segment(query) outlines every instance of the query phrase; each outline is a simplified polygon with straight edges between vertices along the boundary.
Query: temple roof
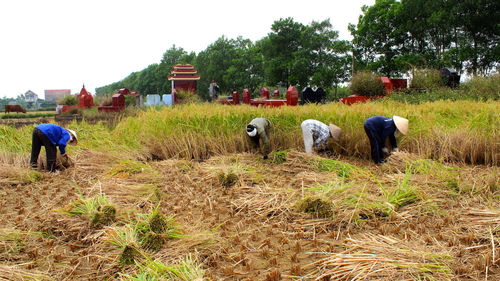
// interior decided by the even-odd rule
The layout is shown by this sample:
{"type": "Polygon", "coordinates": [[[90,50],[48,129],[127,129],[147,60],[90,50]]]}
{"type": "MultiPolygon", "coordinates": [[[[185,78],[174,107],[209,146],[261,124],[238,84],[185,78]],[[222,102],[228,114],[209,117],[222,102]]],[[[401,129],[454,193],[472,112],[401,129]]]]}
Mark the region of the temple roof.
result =
{"type": "Polygon", "coordinates": [[[188,64],[176,64],[173,66],[175,70],[175,68],[182,69],[193,69],[194,67],[194,65],[188,64]]]}
{"type": "Polygon", "coordinates": [[[177,75],[172,75],[168,76],[168,80],[199,80],[201,76],[200,75],[196,75],[180,74],[175,74],[177,75]]]}
{"type": "Polygon", "coordinates": [[[197,73],[197,70],[195,69],[174,69],[172,70],[169,71],[173,74],[176,73],[184,74],[187,73],[197,73]]]}
{"type": "Polygon", "coordinates": [[[84,84],[79,94],[80,95],[90,95],[90,93],[88,93],[87,89],[86,91],[84,84]]]}
{"type": "Polygon", "coordinates": [[[173,74],[168,76],[168,80],[191,80],[191,81],[200,79],[200,75],[198,74],[196,69],[194,69],[194,65],[188,64],[176,64],[172,67],[175,68],[169,72],[173,74]]]}

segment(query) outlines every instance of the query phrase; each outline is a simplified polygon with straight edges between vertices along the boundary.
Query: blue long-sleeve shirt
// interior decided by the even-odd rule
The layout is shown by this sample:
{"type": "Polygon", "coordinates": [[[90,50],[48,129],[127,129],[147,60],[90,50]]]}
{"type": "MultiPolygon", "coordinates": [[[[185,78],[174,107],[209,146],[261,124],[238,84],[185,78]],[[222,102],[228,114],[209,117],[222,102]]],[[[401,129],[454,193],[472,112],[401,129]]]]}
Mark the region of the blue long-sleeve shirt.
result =
{"type": "Polygon", "coordinates": [[[70,136],[69,132],[65,129],[57,125],[53,124],[41,124],[35,127],[38,129],[47,136],[50,141],[55,145],[58,146],[61,154],[62,155],[66,154],[65,150],[68,140],[69,142],[70,136]]]}
{"type": "Polygon", "coordinates": [[[365,121],[364,126],[371,130],[379,139],[381,147],[384,148],[385,146],[385,141],[387,137],[388,137],[393,149],[397,147],[397,143],[396,138],[394,134],[397,129],[393,119],[381,116],[375,116],[369,118],[365,121]]]}

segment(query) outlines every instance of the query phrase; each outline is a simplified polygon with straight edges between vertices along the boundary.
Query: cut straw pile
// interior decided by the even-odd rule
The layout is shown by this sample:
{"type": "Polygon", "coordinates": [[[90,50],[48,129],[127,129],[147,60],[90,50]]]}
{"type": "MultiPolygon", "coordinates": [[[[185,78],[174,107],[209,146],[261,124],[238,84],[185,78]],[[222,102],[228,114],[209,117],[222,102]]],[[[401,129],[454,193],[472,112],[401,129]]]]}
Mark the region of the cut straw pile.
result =
{"type": "Polygon", "coordinates": [[[500,232],[500,209],[469,209],[465,210],[464,214],[460,216],[460,222],[476,232],[477,233],[483,234],[489,237],[491,232],[500,232]]]}
{"type": "Polygon", "coordinates": [[[38,273],[32,270],[24,270],[17,266],[14,266],[0,265],[0,279],[5,280],[51,280],[53,279],[47,276],[42,273],[38,273]]]}
{"type": "Polygon", "coordinates": [[[393,152],[389,157],[388,156],[386,161],[382,166],[383,169],[386,170],[396,171],[403,172],[405,171],[406,167],[410,166],[412,163],[422,158],[415,154],[399,151],[397,152],[393,152]]]}
{"type": "Polygon", "coordinates": [[[307,277],[317,280],[369,280],[373,279],[380,280],[419,280],[429,278],[433,280],[449,280],[451,277],[450,269],[448,263],[451,262],[451,256],[442,253],[426,251],[425,246],[406,242],[393,237],[369,234],[366,234],[357,239],[350,238],[346,239],[345,243],[347,249],[343,252],[330,254],[326,257],[307,266],[310,268],[316,268],[307,277]]]}

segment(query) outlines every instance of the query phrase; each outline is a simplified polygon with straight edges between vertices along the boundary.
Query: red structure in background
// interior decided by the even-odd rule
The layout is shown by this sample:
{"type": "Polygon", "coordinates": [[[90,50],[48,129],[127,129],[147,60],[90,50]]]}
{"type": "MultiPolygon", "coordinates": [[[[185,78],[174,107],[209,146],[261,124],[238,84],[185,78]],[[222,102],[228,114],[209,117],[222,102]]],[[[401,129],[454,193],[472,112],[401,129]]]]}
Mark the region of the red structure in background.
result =
{"type": "MultiPolygon", "coordinates": [[[[402,89],[406,89],[407,87],[407,79],[391,79],[387,77],[380,77],[381,81],[384,83],[386,95],[390,95],[393,91],[398,91],[402,89]]],[[[383,98],[386,96],[377,96],[373,97],[365,96],[360,96],[356,94],[354,94],[347,97],[341,98],[340,101],[341,102],[347,105],[349,105],[360,102],[365,102],[369,100],[373,100],[383,98]]]]}
{"type": "Polygon", "coordinates": [[[84,84],[80,92],[77,96],[78,102],[78,108],[90,108],[94,106],[93,101],[93,97],[90,93],[89,94],[85,88],[84,84]]]}
{"type": "Polygon", "coordinates": [[[261,90],[260,95],[261,98],[269,99],[270,98],[270,94],[269,90],[265,87],[264,86],[261,90]]]}
{"type": "Polygon", "coordinates": [[[384,82],[386,95],[391,93],[394,91],[398,91],[402,89],[406,89],[407,87],[407,79],[393,78],[384,77],[380,77],[381,81],[384,82]]]}
{"type": "Polygon", "coordinates": [[[61,109],[61,113],[64,113],[76,108],[81,109],[86,109],[90,108],[94,106],[93,101],[93,96],[86,90],[84,84],[79,94],[76,95],[76,96],[78,100],[78,105],[63,105],[61,109]]]}
{"type": "Polygon", "coordinates": [[[172,81],[172,92],[174,89],[178,91],[182,90],[192,92],[196,94],[197,84],[197,80],[200,80],[200,75],[197,75],[197,71],[192,64],[177,64],[173,65],[174,69],[170,71],[172,74],[168,76],[168,80],[172,81]]]}
{"type": "MultiPolygon", "coordinates": [[[[286,105],[290,106],[294,106],[298,105],[298,91],[294,86],[290,86],[287,91],[286,99],[269,99],[269,92],[265,87],[261,91],[261,98],[265,99],[251,99],[251,95],[248,89],[244,89],[242,93],[242,104],[247,104],[255,106],[260,106],[258,105],[265,106],[276,107],[286,105]]],[[[239,97],[239,93],[235,90],[232,95],[232,99],[227,99],[219,100],[220,103],[225,104],[230,104],[235,105],[240,104],[239,97]]]]}
{"type": "Polygon", "coordinates": [[[125,96],[127,95],[136,96],[140,93],[136,92],[131,92],[126,88],[122,88],[117,93],[112,96],[112,105],[110,106],[99,106],[98,108],[98,112],[117,112],[121,111],[125,109],[125,96]]]}

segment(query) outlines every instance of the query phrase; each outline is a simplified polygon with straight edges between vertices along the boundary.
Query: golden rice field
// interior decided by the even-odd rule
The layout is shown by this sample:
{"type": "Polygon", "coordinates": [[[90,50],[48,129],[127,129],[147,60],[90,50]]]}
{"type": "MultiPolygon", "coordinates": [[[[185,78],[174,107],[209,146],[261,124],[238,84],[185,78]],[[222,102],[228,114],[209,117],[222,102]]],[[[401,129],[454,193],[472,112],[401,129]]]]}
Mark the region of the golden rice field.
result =
{"type": "Polygon", "coordinates": [[[141,111],[114,124],[70,123],[68,127],[78,132],[80,145],[67,149],[76,165],[55,175],[27,169],[33,125],[16,128],[0,125],[0,279],[13,280],[500,280],[500,194],[498,170],[500,159],[499,102],[437,102],[412,105],[386,101],[348,106],[335,104],[274,108],[196,104],[141,111]],[[374,115],[391,116],[395,114],[410,119],[410,133],[399,140],[401,153],[394,153],[384,165],[376,166],[369,160],[369,144],[363,129],[363,120],[374,115]],[[310,117],[343,128],[341,143],[331,143],[332,153],[310,156],[303,152],[300,123],[310,117]],[[267,117],[273,125],[271,141],[274,149],[268,161],[252,151],[244,130],[246,124],[255,117],[267,117]]]}

